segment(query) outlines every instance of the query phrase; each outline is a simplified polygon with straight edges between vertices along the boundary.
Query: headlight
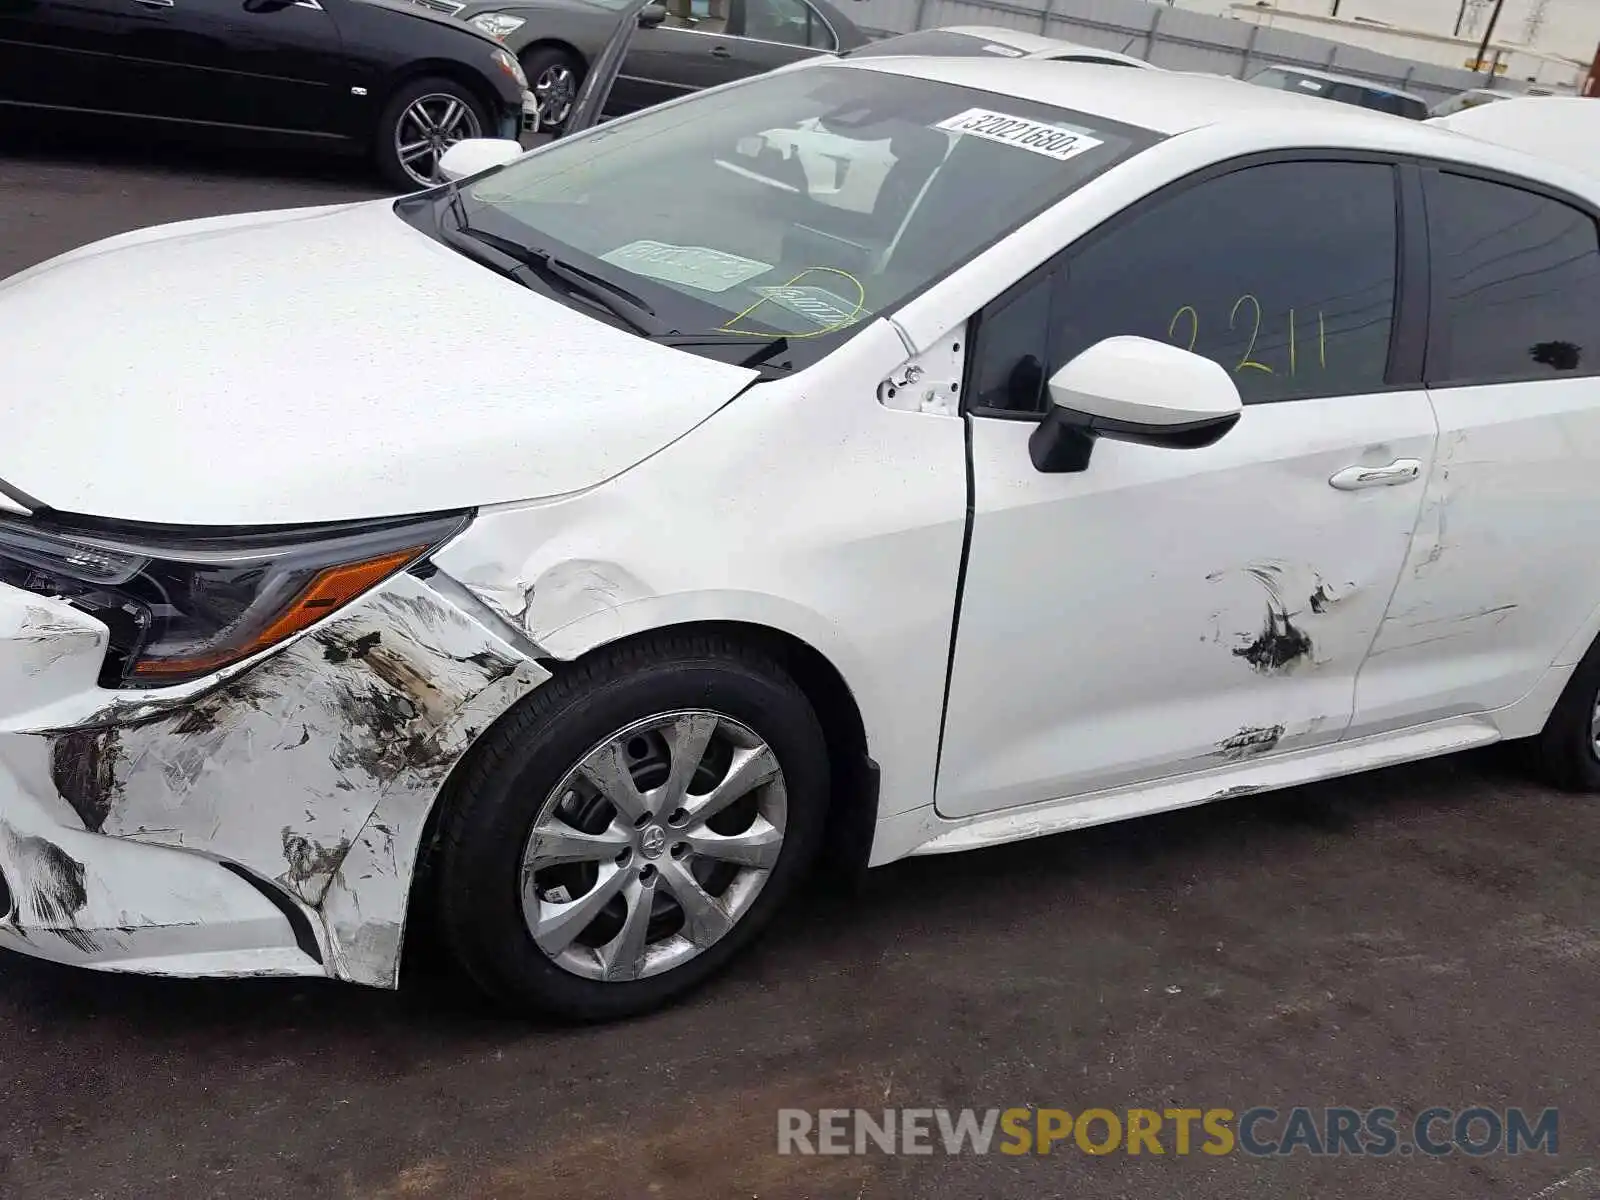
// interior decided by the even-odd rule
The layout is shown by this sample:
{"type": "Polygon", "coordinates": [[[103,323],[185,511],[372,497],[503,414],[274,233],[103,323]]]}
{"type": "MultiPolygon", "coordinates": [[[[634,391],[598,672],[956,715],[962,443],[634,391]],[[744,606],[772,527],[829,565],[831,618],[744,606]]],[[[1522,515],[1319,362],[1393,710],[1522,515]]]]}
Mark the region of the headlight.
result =
{"type": "Polygon", "coordinates": [[[468,21],[471,25],[497,39],[502,39],[526,23],[524,19],[501,13],[489,12],[476,15],[468,21]]]}
{"type": "MultiPolygon", "coordinates": [[[[528,85],[526,75],[517,59],[502,49],[493,52],[494,61],[502,70],[509,74],[521,89],[526,89],[528,85]]],[[[520,19],[516,24],[521,24],[520,19]]]]}
{"type": "Polygon", "coordinates": [[[58,597],[104,622],[110,630],[110,647],[100,683],[107,687],[162,687],[205,676],[265,650],[316,623],[391,576],[418,562],[465,527],[471,517],[464,514],[439,518],[394,520],[308,532],[304,529],[252,535],[119,537],[40,526],[31,522],[0,519],[0,581],[39,595],[58,597]]]}

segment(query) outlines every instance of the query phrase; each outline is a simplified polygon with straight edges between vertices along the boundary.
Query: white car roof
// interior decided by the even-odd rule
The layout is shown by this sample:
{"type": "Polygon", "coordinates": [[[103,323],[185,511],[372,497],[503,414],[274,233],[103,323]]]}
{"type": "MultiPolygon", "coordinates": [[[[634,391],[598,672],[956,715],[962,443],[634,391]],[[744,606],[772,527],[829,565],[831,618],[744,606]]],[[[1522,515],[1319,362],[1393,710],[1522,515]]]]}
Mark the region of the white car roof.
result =
{"type": "Polygon", "coordinates": [[[1157,69],[1144,60],[1131,55],[1074,42],[1047,37],[1009,28],[992,26],[942,26],[940,31],[994,43],[1022,51],[1028,57],[1056,57],[1066,54],[1092,55],[1106,60],[1152,70],[1157,69]]]}
{"type": "Polygon", "coordinates": [[[1482,105],[1428,120],[1425,124],[1442,128],[1483,141],[1529,153],[1591,175],[1600,173],[1600,100],[1580,97],[1518,97],[1482,105]]]}
{"type": "Polygon", "coordinates": [[[1392,134],[1394,125],[1410,129],[1419,143],[1417,153],[1424,153],[1432,138],[1442,138],[1447,146],[1459,145],[1441,129],[1427,129],[1427,124],[1352,105],[1332,105],[1321,97],[1260,87],[1222,76],[1163,71],[1137,72],[1120,67],[1082,64],[1082,69],[1064,73],[1058,64],[1031,57],[1016,59],[981,57],[883,57],[844,59],[840,65],[916,76],[1095,114],[1117,122],[1169,135],[1223,122],[1303,116],[1327,129],[1329,121],[1358,130],[1380,121],[1392,134]]]}

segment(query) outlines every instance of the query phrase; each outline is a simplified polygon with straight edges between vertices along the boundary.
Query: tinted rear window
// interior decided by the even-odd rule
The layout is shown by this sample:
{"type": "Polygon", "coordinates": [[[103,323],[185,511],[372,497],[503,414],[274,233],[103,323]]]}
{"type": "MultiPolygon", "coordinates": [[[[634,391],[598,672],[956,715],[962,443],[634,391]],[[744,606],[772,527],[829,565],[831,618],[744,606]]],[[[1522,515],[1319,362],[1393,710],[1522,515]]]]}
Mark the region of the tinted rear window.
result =
{"type": "Polygon", "coordinates": [[[1430,345],[1429,385],[1547,378],[1564,374],[1594,374],[1600,371],[1600,233],[1590,215],[1557,200],[1493,182],[1441,172],[1425,174],[1427,218],[1431,235],[1436,312],[1441,340],[1430,345]]]}

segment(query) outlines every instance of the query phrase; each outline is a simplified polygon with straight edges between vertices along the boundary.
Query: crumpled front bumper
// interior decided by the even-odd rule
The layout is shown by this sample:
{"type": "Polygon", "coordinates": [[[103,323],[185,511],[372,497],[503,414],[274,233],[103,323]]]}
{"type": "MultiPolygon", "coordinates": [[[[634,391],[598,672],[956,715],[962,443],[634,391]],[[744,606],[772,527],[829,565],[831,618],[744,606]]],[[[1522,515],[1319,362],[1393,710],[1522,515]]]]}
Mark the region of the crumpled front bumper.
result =
{"type": "Polygon", "coordinates": [[[104,627],[66,603],[0,587],[0,947],[98,969],[177,975],[323,975],[386,987],[396,982],[410,884],[429,811],[449,773],[484,728],[550,675],[534,661],[536,651],[441,574],[429,582],[407,573],[392,579],[301,637],[238,670],[191,685],[148,692],[110,692],[96,685],[106,643],[104,627]]]}

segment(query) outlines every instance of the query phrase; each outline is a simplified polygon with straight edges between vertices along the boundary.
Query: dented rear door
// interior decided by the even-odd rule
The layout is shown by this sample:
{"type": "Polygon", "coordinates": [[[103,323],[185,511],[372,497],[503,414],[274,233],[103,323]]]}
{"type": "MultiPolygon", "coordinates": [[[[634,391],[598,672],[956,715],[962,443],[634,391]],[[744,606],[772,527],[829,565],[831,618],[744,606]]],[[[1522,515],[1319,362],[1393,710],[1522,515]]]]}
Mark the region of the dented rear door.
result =
{"type": "Polygon", "coordinates": [[[1594,208],[1480,172],[1422,171],[1432,246],[1433,303],[1426,375],[1440,427],[1438,463],[1427,488],[1418,529],[1387,618],[1361,677],[1352,735],[1508,707],[1530,693],[1569,644],[1590,628],[1600,594],[1600,343],[1600,241],[1594,208]]]}

